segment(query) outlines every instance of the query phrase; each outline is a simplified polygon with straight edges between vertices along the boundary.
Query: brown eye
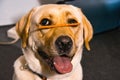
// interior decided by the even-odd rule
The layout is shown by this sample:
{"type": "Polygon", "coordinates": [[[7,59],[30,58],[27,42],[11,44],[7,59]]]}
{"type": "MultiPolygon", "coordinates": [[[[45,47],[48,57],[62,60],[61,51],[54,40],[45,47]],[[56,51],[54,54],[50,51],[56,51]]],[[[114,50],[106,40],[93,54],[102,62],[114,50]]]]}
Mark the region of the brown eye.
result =
{"type": "Polygon", "coordinates": [[[44,26],[48,26],[52,24],[52,21],[46,18],[45,18],[41,20],[40,25],[44,26]]]}
{"type": "Polygon", "coordinates": [[[74,19],[68,19],[68,21],[67,21],[69,24],[76,23],[78,22],[74,19]]]}

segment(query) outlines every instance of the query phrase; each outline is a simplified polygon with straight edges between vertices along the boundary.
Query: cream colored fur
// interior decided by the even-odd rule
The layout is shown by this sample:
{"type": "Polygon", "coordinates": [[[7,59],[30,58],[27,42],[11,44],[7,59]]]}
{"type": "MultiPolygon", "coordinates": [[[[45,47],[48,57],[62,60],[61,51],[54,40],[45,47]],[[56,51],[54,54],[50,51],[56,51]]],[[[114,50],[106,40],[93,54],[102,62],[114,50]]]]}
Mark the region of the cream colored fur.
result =
{"type": "Polygon", "coordinates": [[[33,71],[43,75],[47,77],[47,80],[82,80],[83,75],[82,70],[81,64],[80,63],[82,56],[82,50],[84,42],[87,49],[90,50],[89,43],[92,37],[93,31],[92,32],[92,27],[90,23],[79,8],[75,7],[71,5],[65,5],[47,4],[49,5],[44,5],[33,9],[19,21],[16,25],[16,30],[22,41],[22,45],[23,55],[21,56],[15,61],[14,66],[14,72],[13,80],[44,80],[39,77],[39,76],[24,68],[25,64],[28,64],[29,68],[33,70],[33,71]],[[74,42],[73,47],[73,48],[70,53],[70,57],[72,55],[74,55],[71,61],[73,68],[71,72],[64,74],[59,74],[49,68],[49,67],[44,61],[37,53],[37,49],[39,45],[43,51],[44,49],[47,53],[47,55],[58,55],[54,45],[53,44],[56,38],[62,35],[67,35],[71,37],[74,42]],[[75,18],[80,25],[76,25],[78,26],[74,28],[70,27],[60,27],[56,28],[56,26],[54,29],[52,28],[44,30],[41,31],[43,32],[38,32],[30,33],[38,28],[39,22],[42,18],[48,18],[52,19],[55,23],[55,26],[65,24],[67,23],[63,20],[65,20],[68,18],[75,18]],[[37,54],[37,58],[36,56],[37,54]],[[68,12],[70,13],[67,13],[68,12]]]}

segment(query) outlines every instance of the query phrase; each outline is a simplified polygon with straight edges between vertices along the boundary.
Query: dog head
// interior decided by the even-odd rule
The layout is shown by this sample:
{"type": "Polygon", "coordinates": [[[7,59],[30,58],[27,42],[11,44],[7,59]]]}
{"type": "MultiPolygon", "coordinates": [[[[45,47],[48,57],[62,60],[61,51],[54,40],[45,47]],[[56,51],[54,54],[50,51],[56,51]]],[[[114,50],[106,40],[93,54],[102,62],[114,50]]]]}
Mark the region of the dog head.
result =
{"type": "MultiPolygon", "coordinates": [[[[75,62],[71,62],[75,55],[80,54],[79,51],[77,54],[77,51],[82,50],[83,44],[85,41],[85,45],[88,50],[90,50],[89,43],[90,39],[91,40],[93,32],[92,27],[90,23],[86,17],[84,15],[80,9],[71,5],[62,5],[48,4],[50,5],[45,5],[32,9],[28,14],[21,18],[21,19],[16,25],[16,30],[22,41],[22,48],[24,49],[28,48],[32,50],[33,52],[34,58],[31,59],[37,58],[36,59],[41,62],[40,63],[37,65],[41,65],[41,63],[48,66],[53,69],[59,73],[63,73],[62,74],[71,72],[75,62]],[[41,61],[46,61],[44,62],[41,61]]],[[[31,64],[31,67],[35,62],[36,64],[35,60],[30,62],[30,59],[26,61],[31,64]]],[[[27,53],[25,53],[26,57],[30,57],[31,54],[27,53]]],[[[34,66],[38,68],[38,66],[36,65],[34,66]]]]}

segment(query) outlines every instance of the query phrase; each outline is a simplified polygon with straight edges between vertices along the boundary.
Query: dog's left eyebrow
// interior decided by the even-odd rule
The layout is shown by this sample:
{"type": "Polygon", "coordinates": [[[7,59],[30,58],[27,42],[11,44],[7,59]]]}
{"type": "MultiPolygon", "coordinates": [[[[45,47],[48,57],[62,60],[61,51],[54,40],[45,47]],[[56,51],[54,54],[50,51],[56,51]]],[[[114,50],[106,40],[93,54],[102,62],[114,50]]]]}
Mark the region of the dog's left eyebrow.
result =
{"type": "Polygon", "coordinates": [[[73,23],[71,24],[65,24],[55,25],[45,26],[37,25],[38,27],[39,28],[30,32],[34,32],[42,29],[47,29],[59,27],[77,27],[77,26],[81,24],[79,23],[73,23]]]}

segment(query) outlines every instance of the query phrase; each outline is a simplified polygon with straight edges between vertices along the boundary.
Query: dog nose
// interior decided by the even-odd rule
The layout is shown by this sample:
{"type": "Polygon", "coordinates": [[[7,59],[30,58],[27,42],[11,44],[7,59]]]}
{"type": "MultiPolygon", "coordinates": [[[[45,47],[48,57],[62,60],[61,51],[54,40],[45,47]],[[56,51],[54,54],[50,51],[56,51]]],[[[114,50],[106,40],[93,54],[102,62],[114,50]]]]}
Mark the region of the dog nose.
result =
{"type": "Polygon", "coordinates": [[[60,36],[60,38],[59,36],[55,42],[55,44],[59,53],[61,54],[65,53],[63,54],[68,53],[69,53],[71,49],[73,44],[72,39],[68,36],[60,36]]]}

